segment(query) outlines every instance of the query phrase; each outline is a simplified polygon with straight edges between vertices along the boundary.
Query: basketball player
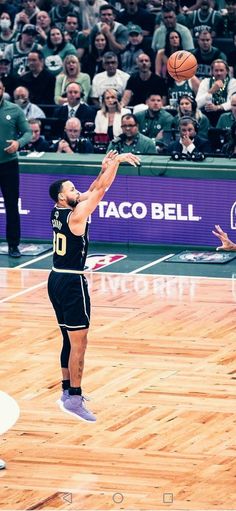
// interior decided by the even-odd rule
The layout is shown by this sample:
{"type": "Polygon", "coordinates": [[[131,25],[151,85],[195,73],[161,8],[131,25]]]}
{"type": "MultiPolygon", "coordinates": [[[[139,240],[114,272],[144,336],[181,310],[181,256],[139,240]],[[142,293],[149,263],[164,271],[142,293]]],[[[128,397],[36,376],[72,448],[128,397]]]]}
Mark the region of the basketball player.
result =
{"type": "Polygon", "coordinates": [[[216,231],[213,230],[212,232],[215,236],[219,238],[222,244],[221,246],[216,248],[217,252],[219,250],[232,251],[236,251],[236,244],[231,241],[228,237],[227,233],[224,232],[219,225],[215,225],[215,227],[216,231]]]}
{"type": "Polygon", "coordinates": [[[62,332],[63,340],[61,355],[62,381],[62,395],[60,406],[62,410],[73,415],[78,418],[87,421],[93,422],[97,419],[85,406],[81,387],[81,383],[84,365],[84,358],[87,342],[87,337],[90,320],[90,301],[87,282],[83,272],[88,248],[88,217],[95,209],[114,180],[120,163],[125,162],[135,166],[139,165],[140,161],[139,157],[131,153],[119,154],[112,150],[104,157],[101,170],[98,176],[85,193],[80,193],[71,181],[64,179],[52,183],[49,190],[50,196],[56,203],[51,214],[51,222],[53,230],[54,244],[53,267],[48,279],[48,293],[56,314],[57,320],[62,332]]]}

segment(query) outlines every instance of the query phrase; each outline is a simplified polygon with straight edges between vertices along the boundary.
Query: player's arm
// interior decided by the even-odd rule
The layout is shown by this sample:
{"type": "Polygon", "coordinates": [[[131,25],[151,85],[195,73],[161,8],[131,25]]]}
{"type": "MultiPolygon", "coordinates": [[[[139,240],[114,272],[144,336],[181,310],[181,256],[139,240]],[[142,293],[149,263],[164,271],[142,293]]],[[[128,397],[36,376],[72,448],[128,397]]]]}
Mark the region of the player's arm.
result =
{"type": "Polygon", "coordinates": [[[215,232],[213,229],[212,233],[218,238],[219,238],[222,244],[222,245],[216,248],[217,252],[219,250],[232,251],[236,251],[236,244],[229,239],[227,233],[224,232],[219,225],[215,225],[215,232]]]}
{"type": "Polygon", "coordinates": [[[136,166],[140,164],[140,158],[136,155],[131,153],[127,153],[119,154],[115,151],[111,150],[103,159],[101,171],[96,179],[94,180],[89,189],[86,193],[86,199],[84,194],[80,194],[80,201],[74,210],[71,216],[71,222],[74,223],[80,222],[84,222],[88,217],[95,209],[100,201],[103,197],[107,189],[110,187],[114,180],[118,169],[121,162],[125,162],[130,164],[136,166]]]}

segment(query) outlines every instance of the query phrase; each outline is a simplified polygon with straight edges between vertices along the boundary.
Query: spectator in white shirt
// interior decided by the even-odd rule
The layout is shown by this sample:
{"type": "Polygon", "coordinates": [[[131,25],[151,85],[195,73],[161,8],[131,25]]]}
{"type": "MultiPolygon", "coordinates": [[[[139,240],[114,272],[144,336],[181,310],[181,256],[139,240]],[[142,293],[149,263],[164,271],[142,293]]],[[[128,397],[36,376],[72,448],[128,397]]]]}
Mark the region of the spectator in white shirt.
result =
{"type": "Polygon", "coordinates": [[[122,71],[118,68],[118,59],[115,53],[111,52],[106,52],[103,57],[103,66],[105,71],[98,74],[94,76],[92,83],[91,97],[92,101],[95,105],[99,105],[102,95],[106,89],[111,88],[115,89],[120,95],[122,95],[126,87],[127,82],[129,78],[129,74],[122,71]]]}

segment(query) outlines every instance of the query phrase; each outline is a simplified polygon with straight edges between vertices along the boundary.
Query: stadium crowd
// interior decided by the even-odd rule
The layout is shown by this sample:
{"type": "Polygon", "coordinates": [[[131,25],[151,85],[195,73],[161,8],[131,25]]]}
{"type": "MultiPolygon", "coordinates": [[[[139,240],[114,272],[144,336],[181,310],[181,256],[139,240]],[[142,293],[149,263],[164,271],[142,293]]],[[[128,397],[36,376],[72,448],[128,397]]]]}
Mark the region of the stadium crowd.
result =
{"type": "Polygon", "coordinates": [[[123,152],[151,154],[169,154],[176,159],[194,155],[199,159],[199,146],[204,154],[233,155],[236,140],[236,0],[113,0],[109,3],[104,0],[0,0],[0,79],[4,86],[4,98],[18,105],[22,110],[32,129],[32,140],[20,150],[29,151],[75,152],[105,152],[111,147],[123,152]],[[183,48],[195,54],[198,64],[196,75],[187,81],[177,82],[167,74],[167,60],[172,53],[183,48]]]}

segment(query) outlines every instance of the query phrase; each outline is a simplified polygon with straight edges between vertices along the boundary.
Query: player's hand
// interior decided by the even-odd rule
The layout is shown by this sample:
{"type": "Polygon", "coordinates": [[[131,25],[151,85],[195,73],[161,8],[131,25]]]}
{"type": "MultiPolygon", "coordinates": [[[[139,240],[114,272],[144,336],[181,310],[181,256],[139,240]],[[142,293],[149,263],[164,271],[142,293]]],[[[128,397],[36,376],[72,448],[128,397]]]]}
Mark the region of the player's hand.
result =
{"type": "Polygon", "coordinates": [[[139,166],[141,163],[140,157],[132,153],[122,153],[118,155],[117,154],[116,160],[117,160],[121,163],[123,162],[128,163],[134,166],[139,166]]]}
{"type": "Polygon", "coordinates": [[[216,248],[216,251],[223,250],[229,251],[234,250],[235,252],[236,248],[236,244],[231,241],[228,237],[227,233],[222,230],[220,226],[221,225],[215,225],[215,226],[216,231],[212,230],[212,233],[221,240],[222,245],[216,248]]]}
{"type": "Polygon", "coordinates": [[[115,150],[110,150],[103,159],[102,162],[102,171],[104,172],[107,168],[107,167],[111,162],[115,160],[115,159],[118,154],[119,153],[115,150]]]}
{"type": "Polygon", "coordinates": [[[14,140],[6,140],[6,141],[9,145],[3,150],[9,154],[11,154],[17,152],[19,148],[19,142],[14,140]]]}

